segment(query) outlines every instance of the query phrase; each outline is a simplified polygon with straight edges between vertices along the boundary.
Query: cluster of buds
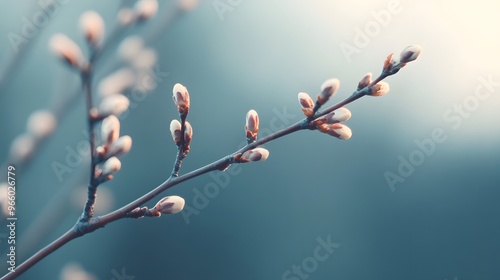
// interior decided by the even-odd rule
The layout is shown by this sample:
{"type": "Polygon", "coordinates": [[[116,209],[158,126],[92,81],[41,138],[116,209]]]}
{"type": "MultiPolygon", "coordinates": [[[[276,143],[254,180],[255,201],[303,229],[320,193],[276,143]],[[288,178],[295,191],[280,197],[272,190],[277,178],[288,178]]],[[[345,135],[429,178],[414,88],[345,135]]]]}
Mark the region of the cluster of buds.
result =
{"type": "Polygon", "coordinates": [[[298,95],[298,99],[303,111],[304,115],[308,117],[308,118],[312,118],[321,106],[325,104],[333,95],[335,95],[338,90],[340,83],[338,79],[328,79],[322,84],[320,93],[317,97],[316,103],[313,102],[313,100],[308,93],[304,92],[300,92],[298,95]]]}
{"type": "Polygon", "coordinates": [[[192,139],[193,133],[192,127],[189,122],[186,121],[190,106],[190,98],[189,93],[186,87],[179,83],[176,83],[173,88],[173,101],[176,106],[180,116],[181,122],[175,119],[171,121],[170,126],[170,130],[172,138],[174,142],[178,147],[181,155],[184,157],[189,153],[190,147],[190,143],[192,139]]]}
{"type": "Polygon", "coordinates": [[[322,117],[314,119],[314,117],[319,108],[323,105],[338,91],[340,84],[338,79],[332,78],[334,79],[329,79],[324,82],[321,87],[321,91],[317,98],[316,104],[313,104],[313,100],[310,95],[304,92],[300,92],[298,95],[298,100],[304,114],[307,118],[312,119],[309,125],[310,129],[315,129],[319,131],[343,140],[349,139],[352,134],[350,128],[340,123],[346,121],[351,117],[351,112],[345,108],[340,108],[322,117]]]}
{"type": "Polygon", "coordinates": [[[311,125],[315,127],[319,131],[335,137],[342,140],[347,140],[352,136],[352,132],[349,127],[340,123],[349,120],[351,116],[351,112],[346,108],[343,107],[338,109],[333,112],[326,115],[311,122],[311,125]]]}
{"type": "MultiPolygon", "coordinates": [[[[308,128],[317,130],[321,132],[335,137],[342,140],[346,140],[352,137],[352,132],[350,128],[340,123],[348,120],[351,116],[351,112],[347,109],[343,107],[323,116],[319,117],[316,114],[320,107],[328,101],[330,97],[336,93],[339,87],[339,81],[336,79],[329,79],[322,84],[320,93],[315,104],[309,94],[301,91],[298,95],[298,100],[304,114],[308,119],[308,128]]],[[[399,59],[394,58],[393,54],[390,54],[384,62],[382,74],[372,82],[372,73],[365,74],[359,82],[350,102],[364,95],[375,96],[382,96],[388,93],[390,88],[388,83],[380,80],[386,77],[395,74],[409,62],[416,60],[423,49],[418,45],[411,45],[404,50],[400,55],[399,59]]]]}
{"type": "Polygon", "coordinates": [[[155,16],[158,10],[158,0],[138,0],[132,8],[125,7],[120,10],[117,16],[118,23],[122,26],[128,26],[140,22],[146,21],[155,16]]]}
{"type": "MultiPolygon", "coordinates": [[[[252,109],[248,111],[246,115],[245,130],[246,139],[248,144],[254,143],[257,139],[259,128],[259,117],[256,111],[252,109]]],[[[269,155],[269,151],[263,148],[256,148],[254,149],[248,150],[242,153],[239,153],[234,156],[234,161],[238,163],[254,162],[261,161],[265,161],[269,155]]],[[[224,170],[230,166],[226,166],[220,170],[224,170]]]]}
{"type": "Polygon", "coordinates": [[[97,163],[103,163],[101,168],[96,171],[96,177],[101,181],[111,180],[113,174],[120,170],[121,166],[121,161],[117,158],[126,154],[130,151],[132,144],[132,140],[130,136],[126,135],[120,137],[120,123],[118,119],[114,114],[104,119],[101,126],[101,137],[102,144],[96,148],[97,163]]]}
{"type": "Polygon", "coordinates": [[[388,74],[392,75],[396,73],[408,63],[417,59],[420,54],[422,50],[421,46],[417,45],[409,45],[406,49],[402,51],[399,58],[395,58],[392,52],[386,59],[383,66],[383,71],[388,74]]]}

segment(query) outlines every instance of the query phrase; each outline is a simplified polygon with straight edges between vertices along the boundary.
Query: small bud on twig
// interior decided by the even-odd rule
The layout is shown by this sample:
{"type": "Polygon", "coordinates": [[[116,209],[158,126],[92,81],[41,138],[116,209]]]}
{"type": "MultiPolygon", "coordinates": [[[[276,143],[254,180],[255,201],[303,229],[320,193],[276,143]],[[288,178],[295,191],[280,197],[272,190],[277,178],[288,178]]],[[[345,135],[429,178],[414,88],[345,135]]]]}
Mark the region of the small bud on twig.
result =
{"type": "Polygon", "coordinates": [[[134,12],[132,9],[125,7],[126,8],[121,8],[118,13],[117,18],[118,23],[122,26],[127,26],[132,24],[135,20],[134,12]]]}
{"type": "Polygon", "coordinates": [[[136,76],[132,70],[128,67],[124,67],[107,76],[99,82],[98,89],[99,96],[104,98],[116,94],[122,94],[126,89],[131,88],[134,84],[136,80],[136,76]]]}
{"type": "Polygon", "coordinates": [[[58,33],[52,36],[49,44],[52,51],[70,65],[78,69],[82,69],[85,63],[80,47],[73,41],[63,34],[58,33]]]}
{"type": "Polygon", "coordinates": [[[183,209],[185,205],[185,201],[182,197],[178,196],[167,196],[158,201],[154,208],[149,211],[154,210],[155,210],[162,214],[175,214],[183,210],[183,209]]]}
{"type": "Polygon", "coordinates": [[[319,106],[320,106],[326,103],[330,98],[332,96],[337,92],[339,87],[340,83],[338,79],[329,79],[324,82],[321,87],[321,92],[317,99],[317,102],[319,106]]]}
{"type": "Polygon", "coordinates": [[[372,80],[372,74],[373,73],[369,72],[368,73],[364,75],[364,76],[360,81],[358,84],[357,90],[360,90],[364,88],[370,84],[371,84],[372,80]]]}
{"type": "Polygon", "coordinates": [[[27,131],[37,139],[42,139],[46,137],[52,133],[56,127],[57,121],[53,113],[49,111],[43,110],[39,110],[41,111],[36,111],[29,116],[27,123],[27,131]]]}
{"type": "Polygon", "coordinates": [[[103,121],[101,126],[101,130],[102,142],[107,145],[112,143],[116,141],[118,139],[120,131],[120,122],[116,116],[112,115],[111,115],[106,118],[103,121]]]}
{"type": "Polygon", "coordinates": [[[185,145],[189,145],[192,139],[193,134],[193,130],[192,127],[189,122],[186,121],[185,123],[185,127],[184,136],[185,145]]]}
{"type": "Polygon", "coordinates": [[[392,53],[390,54],[389,54],[384,62],[383,69],[383,71],[391,75],[392,75],[398,72],[404,65],[400,65],[398,60],[394,58],[393,53],[392,53]]]}
{"type": "Polygon", "coordinates": [[[326,118],[326,123],[331,124],[338,123],[346,121],[350,119],[352,114],[351,113],[347,108],[342,107],[325,116],[326,118]]]}
{"type": "Polygon", "coordinates": [[[135,35],[133,36],[129,36],[123,40],[120,44],[118,48],[118,53],[120,57],[121,58],[126,61],[129,62],[133,61],[137,56],[144,48],[144,40],[140,37],[135,35]]]}
{"type": "Polygon", "coordinates": [[[243,162],[249,162],[264,161],[268,158],[269,154],[269,150],[262,148],[254,148],[256,149],[249,150],[245,152],[241,155],[240,161],[243,162]]]}
{"type": "Polygon", "coordinates": [[[179,83],[178,83],[174,85],[173,90],[173,100],[178,109],[179,113],[183,115],[187,115],[190,105],[190,99],[188,91],[186,87],[179,83]]]}
{"type": "Polygon", "coordinates": [[[422,50],[422,47],[419,45],[410,45],[404,50],[403,51],[400,56],[400,61],[403,63],[407,63],[416,60],[420,54],[422,50]]]}
{"type": "Polygon", "coordinates": [[[369,95],[372,96],[382,96],[388,93],[389,91],[389,84],[385,82],[381,81],[383,82],[379,82],[373,86],[372,87],[369,95]]]}
{"type": "Polygon", "coordinates": [[[81,15],[80,20],[80,27],[85,36],[87,40],[92,46],[97,47],[101,45],[104,37],[105,27],[104,22],[101,16],[97,12],[93,11],[87,11],[81,15]]]}
{"type": "Polygon", "coordinates": [[[336,124],[325,124],[318,126],[318,130],[321,132],[328,134],[342,140],[347,140],[351,138],[352,134],[352,132],[350,128],[345,125],[338,123],[334,123],[336,124]]]}
{"type": "Polygon", "coordinates": [[[158,4],[157,0],[140,0],[135,4],[134,8],[136,16],[138,20],[145,20],[149,19],[154,16],[155,16],[158,10],[158,4]]]}
{"type": "Polygon", "coordinates": [[[189,153],[190,149],[190,143],[192,139],[193,131],[192,127],[189,122],[186,121],[185,123],[184,138],[184,142],[183,155],[185,156],[189,153]]]}
{"type": "Polygon", "coordinates": [[[246,115],[246,122],[245,126],[246,136],[248,143],[254,142],[257,138],[257,136],[259,129],[259,118],[257,112],[254,110],[250,110],[246,115]]]}
{"type": "Polygon", "coordinates": [[[314,114],[314,103],[312,99],[308,94],[304,92],[300,92],[298,95],[298,99],[301,106],[302,106],[302,110],[304,114],[308,117],[312,117],[314,114]]]}
{"type": "Polygon", "coordinates": [[[35,149],[36,142],[33,136],[25,133],[18,136],[13,140],[10,146],[9,155],[10,159],[15,163],[21,162],[27,159],[31,156],[35,149]]]}
{"type": "Polygon", "coordinates": [[[107,159],[103,165],[102,168],[102,172],[100,176],[102,177],[106,177],[110,175],[112,175],[121,169],[121,161],[116,157],[112,157],[108,159],[107,159]]]}
{"type": "Polygon", "coordinates": [[[178,5],[179,9],[186,12],[189,11],[193,10],[198,5],[199,1],[200,0],[178,0],[178,5]]]}
{"type": "Polygon", "coordinates": [[[132,139],[130,136],[126,135],[122,136],[115,141],[111,143],[105,157],[108,158],[108,157],[125,155],[126,154],[130,151],[132,144],[132,139]]]}
{"type": "Polygon", "coordinates": [[[99,106],[97,113],[97,118],[104,118],[110,115],[114,115],[118,116],[119,115],[128,109],[129,105],[129,101],[128,98],[122,95],[113,95],[103,99],[99,106]]]}
{"type": "Polygon", "coordinates": [[[176,145],[180,145],[181,143],[181,123],[177,120],[175,119],[171,121],[170,126],[170,130],[173,140],[176,145]]]}

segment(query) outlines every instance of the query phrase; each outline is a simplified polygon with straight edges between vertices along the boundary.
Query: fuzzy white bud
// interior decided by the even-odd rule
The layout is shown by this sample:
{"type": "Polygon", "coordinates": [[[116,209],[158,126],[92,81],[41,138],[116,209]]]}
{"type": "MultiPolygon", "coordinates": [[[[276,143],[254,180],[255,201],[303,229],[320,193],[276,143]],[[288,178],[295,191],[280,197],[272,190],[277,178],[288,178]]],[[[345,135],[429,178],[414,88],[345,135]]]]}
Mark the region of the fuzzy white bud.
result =
{"type": "Polygon", "coordinates": [[[123,92],[130,88],[135,84],[136,76],[130,68],[126,67],[120,69],[113,73],[109,75],[100,81],[98,87],[98,92],[101,97],[107,97],[111,95],[124,93],[123,92]]]}
{"type": "Polygon", "coordinates": [[[99,117],[103,118],[108,116],[110,115],[114,115],[118,116],[119,115],[128,109],[129,105],[129,101],[128,98],[122,95],[113,95],[103,99],[101,103],[99,104],[98,113],[99,117]]]}
{"type": "Polygon", "coordinates": [[[118,23],[122,26],[127,26],[132,24],[135,20],[134,11],[131,9],[126,7],[121,9],[120,9],[118,13],[117,18],[118,23]]]}
{"type": "Polygon", "coordinates": [[[121,169],[121,162],[118,158],[113,156],[113,157],[110,158],[106,160],[102,167],[102,172],[101,176],[107,176],[111,175],[115,173],[121,169]]]}
{"type": "Polygon", "coordinates": [[[36,138],[41,139],[46,137],[51,134],[55,130],[57,123],[56,119],[52,112],[44,110],[39,110],[41,111],[36,111],[29,116],[27,123],[27,131],[36,138]]]}
{"type": "Polygon", "coordinates": [[[103,121],[101,126],[101,130],[102,142],[106,144],[110,144],[114,142],[119,138],[120,128],[120,122],[116,116],[112,115],[111,115],[106,118],[103,121]]]}
{"type": "Polygon", "coordinates": [[[350,119],[352,114],[351,113],[347,108],[342,107],[338,109],[331,113],[326,116],[326,121],[329,125],[330,124],[338,123],[346,121],[350,119]]]}
{"type": "Polygon", "coordinates": [[[173,90],[173,100],[178,109],[179,113],[182,114],[187,114],[188,111],[190,106],[190,99],[188,91],[186,87],[179,83],[178,83],[174,85],[173,90]]]}
{"type": "Polygon", "coordinates": [[[422,47],[419,45],[410,45],[404,50],[403,51],[400,56],[400,61],[403,63],[407,63],[416,60],[422,51],[422,47]]]}
{"type": "Polygon", "coordinates": [[[138,19],[141,20],[146,20],[156,15],[156,14],[158,10],[158,4],[157,0],[141,0],[137,1],[134,7],[135,12],[138,19]]]}
{"type": "Polygon", "coordinates": [[[189,145],[193,135],[193,131],[192,127],[190,123],[186,121],[185,124],[184,138],[186,146],[187,145],[189,145]]]}
{"type": "Polygon", "coordinates": [[[72,66],[76,68],[82,68],[84,64],[84,59],[80,48],[75,42],[70,39],[65,35],[60,33],[57,33],[51,37],[49,44],[51,50],[54,53],[66,62],[72,66]]]}
{"type": "Polygon", "coordinates": [[[338,79],[329,79],[324,82],[321,87],[321,92],[317,100],[318,104],[321,105],[325,104],[330,98],[332,96],[337,92],[340,85],[340,83],[338,79]]]}
{"type": "Polygon", "coordinates": [[[130,150],[132,145],[132,139],[130,136],[126,135],[122,136],[115,141],[111,143],[105,157],[119,156],[127,154],[130,150]]]}
{"type": "Polygon", "coordinates": [[[145,69],[149,69],[153,68],[156,63],[157,59],[157,55],[156,51],[150,48],[146,48],[148,49],[143,49],[137,53],[137,54],[134,59],[132,59],[131,63],[133,67],[139,70],[145,69]]]}
{"type": "Polygon", "coordinates": [[[177,120],[175,119],[171,121],[170,126],[170,130],[172,138],[175,144],[178,145],[181,143],[181,123],[177,120]]]}
{"type": "Polygon", "coordinates": [[[101,16],[97,12],[93,11],[87,11],[81,15],[80,20],[80,27],[87,40],[91,45],[96,46],[100,46],[104,38],[105,29],[105,25],[103,20],[101,16]]]}
{"type": "Polygon", "coordinates": [[[199,3],[199,0],[178,0],[178,5],[179,9],[188,12],[186,11],[190,11],[196,8],[199,3]]]}
{"type": "Polygon", "coordinates": [[[143,50],[144,46],[144,41],[141,37],[134,35],[135,36],[130,36],[124,39],[120,44],[118,48],[118,53],[120,57],[124,60],[129,62],[133,61],[138,54],[143,50]]]}
{"type": "Polygon", "coordinates": [[[183,209],[185,205],[185,201],[182,197],[178,196],[167,196],[158,201],[154,208],[154,210],[155,210],[162,214],[175,214],[183,210],[183,209]]]}
{"type": "Polygon", "coordinates": [[[322,132],[328,134],[342,140],[347,140],[351,138],[352,134],[352,132],[350,128],[345,125],[337,123],[329,125],[323,125],[317,128],[322,132]]]}
{"type": "Polygon", "coordinates": [[[313,108],[314,110],[314,102],[312,98],[308,94],[304,92],[300,92],[298,95],[298,100],[302,108],[302,110],[307,117],[312,117],[314,113],[313,108]]]}
{"type": "Polygon", "coordinates": [[[243,153],[241,157],[242,160],[245,161],[255,162],[258,161],[264,161],[268,158],[269,154],[269,152],[267,149],[261,148],[254,148],[256,149],[249,150],[243,153]]]}
{"type": "Polygon", "coordinates": [[[357,90],[360,90],[364,88],[369,85],[372,81],[372,74],[373,73],[369,72],[365,74],[358,84],[357,90]]]}
{"type": "Polygon", "coordinates": [[[384,82],[379,82],[373,86],[369,95],[374,96],[382,96],[388,93],[390,88],[388,83],[384,82]]]}
{"type": "Polygon", "coordinates": [[[35,141],[34,137],[28,134],[24,134],[17,136],[12,142],[10,148],[10,159],[15,163],[21,162],[25,160],[29,157],[30,157],[34,150],[35,146],[35,141]]]}
{"type": "Polygon", "coordinates": [[[259,118],[257,113],[255,110],[251,110],[247,112],[246,117],[245,132],[246,130],[246,137],[254,140],[257,138],[257,134],[259,130],[259,118]]]}

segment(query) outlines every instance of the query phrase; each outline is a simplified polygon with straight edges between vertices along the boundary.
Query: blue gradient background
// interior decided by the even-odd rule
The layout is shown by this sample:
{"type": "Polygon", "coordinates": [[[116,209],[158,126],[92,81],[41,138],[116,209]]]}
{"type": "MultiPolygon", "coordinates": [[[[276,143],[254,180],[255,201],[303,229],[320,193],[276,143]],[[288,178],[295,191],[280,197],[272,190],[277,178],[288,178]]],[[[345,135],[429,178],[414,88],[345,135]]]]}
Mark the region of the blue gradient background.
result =
{"type": "MultiPolygon", "coordinates": [[[[187,223],[181,214],[154,219],[122,220],[72,242],[42,261],[19,279],[57,279],[66,263],[76,262],[98,279],[113,279],[113,272],[123,268],[137,279],[281,279],[284,272],[313,254],[319,237],[341,244],[307,279],[424,279],[428,280],[461,279],[487,280],[500,278],[500,166],[500,86],[456,128],[442,117],[445,112],[474,94],[480,76],[500,81],[500,26],[498,1],[451,2],[447,1],[400,1],[402,10],[349,62],[338,46],[343,42],[352,44],[356,27],[362,28],[373,19],[371,12],[386,9],[389,1],[267,1],[261,0],[245,1],[219,18],[211,0],[202,0],[198,8],[170,26],[152,46],[158,51],[158,68],[170,75],[122,121],[122,133],[133,137],[133,149],[122,161],[122,170],[106,186],[112,198],[107,205],[112,209],[120,207],[156,186],[168,177],[176,150],[168,131],[169,121],[177,116],[171,100],[171,88],[177,81],[189,87],[192,103],[189,119],[194,128],[192,148],[181,172],[187,172],[234,151],[242,141],[245,112],[253,108],[259,112],[262,128],[270,128],[276,110],[293,114],[292,122],[302,119],[296,96],[300,90],[316,94],[325,78],[340,78],[341,88],[335,100],[348,96],[366,72],[378,72],[387,53],[397,53],[411,43],[421,44],[424,50],[420,58],[389,79],[392,91],[383,98],[363,98],[348,107],[354,115],[347,123],[354,133],[350,141],[340,141],[316,132],[300,132],[265,145],[271,157],[264,163],[242,165],[240,174],[230,177],[228,185],[187,223]],[[406,157],[417,148],[415,141],[430,137],[435,128],[444,129],[447,139],[392,192],[383,174],[387,171],[397,173],[400,156],[406,157]]],[[[79,85],[78,76],[53,57],[47,47],[51,34],[62,31],[80,44],[84,43],[78,28],[78,17],[84,10],[95,9],[111,24],[119,1],[88,1],[69,1],[40,33],[31,48],[0,93],[0,159],[7,159],[10,142],[24,130],[26,121],[32,111],[45,108],[79,85]]],[[[51,217],[51,231],[34,247],[18,257],[23,259],[64,232],[74,224],[82,206],[73,204],[74,189],[85,185],[87,168],[84,164],[59,182],[51,166],[54,161],[64,163],[68,147],[75,148],[84,138],[81,131],[86,129],[82,97],[30,164],[18,173],[18,251],[25,244],[20,240],[53,196],[65,187],[62,204],[56,204],[58,214],[51,217]]],[[[36,1],[4,1],[0,2],[0,68],[14,54],[7,36],[11,32],[20,33],[23,17],[31,18],[36,1]]],[[[213,176],[205,175],[170,189],[165,195],[181,195],[192,208],[195,192],[214,181],[213,176]]],[[[173,6],[173,1],[162,1],[156,19],[129,33],[147,34],[173,6]]],[[[2,256],[7,249],[4,239],[0,244],[2,256]]]]}

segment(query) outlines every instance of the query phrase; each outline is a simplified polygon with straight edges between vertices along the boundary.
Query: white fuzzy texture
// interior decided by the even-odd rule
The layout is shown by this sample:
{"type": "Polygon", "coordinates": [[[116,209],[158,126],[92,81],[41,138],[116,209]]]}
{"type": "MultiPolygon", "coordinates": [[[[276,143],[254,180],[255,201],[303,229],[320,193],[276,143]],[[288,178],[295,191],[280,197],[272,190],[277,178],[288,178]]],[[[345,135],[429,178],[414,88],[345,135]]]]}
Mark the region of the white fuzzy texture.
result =
{"type": "Polygon", "coordinates": [[[327,122],[328,123],[332,124],[333,123],[337,123],[346,121],[350,119],[352,114],[351,113],[347,108],[342,107],[336,110],[332,113],[328,115],[327,122]]]}
{"type": "Polygon", "coordinates": [[[130,36],[124,39],[120,44],[118,48],[118,53],[120,57],[124,60],[129,62],[133,61],[136,56],[143,50],[144,46],[144,41],[141,37],[137,36],[133,35],[135,36],[130,36]]]}
{"type": "Polygon", "coordinates": [[[175,214],[183,210],[183,209],[185,205],[185,201],[182,197],[178,196],[168,196],[163,198],[155,205],[155,209],[158,211],[163,214],[175,214]]]}
{"type": "Polygon", "coordinates": [[[129,105],[129,102],[128,98],[122,95],[113,95],[103,99],[99,106],[98,112],[100,117],[106,117],[110,115],[114,115],[118,116],[119,115],[128,109],[129,105]]]}
{"type": "Polygon", "coordinates": [[[329,98],[336,93],[340,85],[340,81],[339,80],[334,78],[335,79],[330,79],[325,81],[322,85],[321,88],[321,92],[320,96],[325,99],[327,99],[329,98]]]}
{"type": "Polygon", "coordinates": [[[139,70],[147,69],[151,69],[156,64],[157,60],[157,55],[156,51],[150,48],[146,48],[148,49],[143,49],[137,53],[137,55],[132,59],[131,63],[133,67],[139,70]]]}
{"type": "Polygon", "coordinates": [[[181,140],[180,139],[181,123],[177,120],[175,119],[171,121],[170,126],[170,131],[173,139],[175,143],[177,143],[181,140]]]}
{"type": "Polygon", "coordinates": [[[314,106],[314,102],[311,97],[310,97],[308,93],[302,92],[301,91],[298,95],[298,98],[299,102],[303,108],[307,108],[312,109],[314,106]]]}
{"type": "Polygon", "coordinates": [[[45,110],[39,110],[41,111],[36,111],[32,113],[28,119],[27,124],[27,131],[36,138],[41,139],[46,137],[51,134],[55,130],[57,123],[56,119],[52,112],[45,110]]]}
{"type": "Polygon", "coordinates": [[[254,148],[256,149],[249,150],[245,152],[242,154],[242,158],[253,162],[254,161],[264,161],[268,158],[269,154],[269,152],[267,149],[261,148],[254,148]]]}
{"type": "Polygon", "coordinates": [[[337,129],[333,129],[333,131],[339,135],[338,138],[342,140],[346,140],[350,139],[352,135],[352,131],[351,130],[348,126],[342,125],[341,126],[341,127],[337,129]]]}
{"type": "Polygon", "coordinates": [[[363,88],[369,85],[372,81],[372,74],[373,73],[369,72],[365,74],[358,84],[358,90],[363,88]]]}
{"type": "Polygon", "coordinates": [[[119,10],[121,11],[118,12],[117,19],[118,23],[123,26],[127,26],[131,24],[135,21],[134,11],[131,9],[126,7],[119,10]]]}
{"type": "Polygon", "coordinates": [[[136,76],[132,70],[127,67],[125,67],[118,70],[110,75],[106,77],[99,83],[98,87],[98,91],[101,97],[105,97],[116,94],[121,94],[126,90],[134,85],[136,80],[136,76]]]}
{"type": "Polygon", "coordinates": [[[416,60],[422,51],[422,47],[419,45],[410,45],[404,50],[403,51],[400,56],[400,61],[404,63],[407,63],[416,60]]]}
{"type": "Polygon", "coordinates": [[[9,153],[10,155],[10,159],[15,163],[17,163],[25,160],[33,153],[35,146],[35,141],[34,137],[29,134],[22,134],[17,137],[13,140],[11,144],[9,153]]]}
{"type": "Polygon", "coordinates": [[[258,131],[259,127],[259,119],[258,115],[256,111],[252,109],[253,110],[249,110],[246,115],[246,129],[250,131],[255,133],[258,131]]]}
{"type": "Polygon", "coordinates": [[[199,3],[199,0],[178,0],[178,5],[179,9],[183,10],[184,11],[190,11],[196,8],[199,3]]]}
{"type": "Polygon", "coordinates": [[[81,15],[80,20],[80,27],[85,36],[90,43],[95,46],[100,46],[103,42],[105,30],[105,25],[103,20],[101,16],[97,12],[93,11],[87,11],[81,15]]]}
{"type": "Polygon", "coordinates": [[[109,149],[106,156],[107,157],[119,156],[127,154],[130,150],[132,146],[132,139],[130,136],[126,135],[122,136],[115,141],[109,145],[109,149]]]}
{"type": "Polygon", "coordinates": [[[173,99],[176,106],[185,106],[189,107],[190,105],[190,99],[188,91],[186,87],[179,83],[176,83],[173,88],[173,99]]]}
{"type": "Polygon", "coordinates": [[[109,116],[103,120],[101,127],[101,134],[103,143],[108,144],[110,144],[117,140],[119,136],[120,130],[120,123],[117,117],[113,115],[109,116]]]}
{"type": "Polygon", "coordinates": [[[121,161],[116,157],[112,157],[108,159],[107,159],[103,165],[102,168],[102,176],[106,176],[111,175],[115,173],[121,169],[121,161]]]}
{"type": "Polygon", "coordinates": [[[77,67],[81,67],[83,63],[83,56],[80,48],[75,42],[70,39],[65,34],[57,33],[52,36],[49,42],[49,46],[52,52],[69,63],[73,66],[77,67]]]}
{"type": "Polygon", "coordinates": [[[138,1],[137,1],[134,7],[135,12],[138,18],[142,20],[145,20],[155,16],[158,10],[158,4],[157,0],[140,0],[138,1]]]}
{"type": "Polygon", "coordinates": [[[388,93],[390,88],[388,83],[381,81],[383,82],[379,82],[372,87],[370,96],[382,96],[388,93]]]}
{"type": "Polygon", "coordinates": [[[190,141],[191,140],[193,135],[193,131],[192,127],[190,123],[186,121],[185,124],[184,139],[188,141],[190,141]]]}
{"type": "MultiPolygon", "coordinates": [[[[61,271],[60,276],[60,280],[96,280],[97,278],[93,275],[83,269],[80,264],[74,263],[69,263],[65,265],[61,271]]],[[[81,208],[81,203],[80,206],[81,208]]]]}

